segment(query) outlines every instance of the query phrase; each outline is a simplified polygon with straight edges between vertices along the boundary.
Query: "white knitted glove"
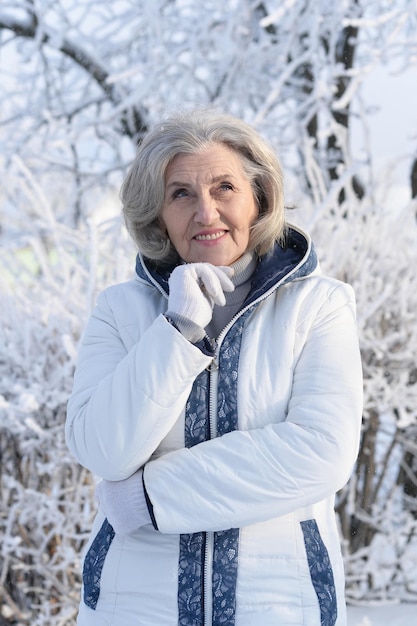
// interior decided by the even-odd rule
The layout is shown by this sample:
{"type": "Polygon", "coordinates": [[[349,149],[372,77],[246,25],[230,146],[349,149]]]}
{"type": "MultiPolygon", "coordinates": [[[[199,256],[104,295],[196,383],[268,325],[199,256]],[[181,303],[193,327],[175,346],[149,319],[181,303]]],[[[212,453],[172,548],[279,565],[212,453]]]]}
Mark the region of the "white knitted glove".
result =
{"type": "Polygon", "coordinates": [[[146,502],[142,480],[143,470],[140,469],[127,479],[119,481],[110,481],[104,480],[99,483],[96,488],[96,495],[100,508],[117,534],[127,535],[144,525],[152,522],[146,502]]]}
{"type": "Polygon", "coordinates": [[[226,301],[224,291],[230,292],[234,290],[234,286],[230,278],[234,272],[232,268],[225,266],[217,266],[207,263],[190,263],[177,266],[173,271],[169,279],[169,288],[168,311],[191,321],[198,326],[204,328],[208,325],[212,318],[214,304],[224,306],[226,301]]]}

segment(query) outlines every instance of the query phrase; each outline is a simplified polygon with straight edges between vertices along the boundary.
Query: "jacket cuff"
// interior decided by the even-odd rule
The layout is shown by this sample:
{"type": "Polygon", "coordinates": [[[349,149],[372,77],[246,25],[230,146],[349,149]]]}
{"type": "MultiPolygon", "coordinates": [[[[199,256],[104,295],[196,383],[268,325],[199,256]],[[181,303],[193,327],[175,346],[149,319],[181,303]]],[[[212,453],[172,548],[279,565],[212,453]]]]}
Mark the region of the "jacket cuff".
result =
{"type": "Polygon", "coordinates": [[[205,335],[205,330],[201,327],[192,321],[176,313],[169,311],[164,316],[180,331],[182,335],[192,343],[195,343],[203,339],[205,335]]]}
{"type": "Polygon", "coordinates": [[[168,311],[164,316],[167,321],[191,343],[200,349],[205,355],[210,357],[214,356],[215,352],[215,342],[211,342],[205,333],[204,329],[201,328],[192,322],[187,322],[194,327],[194,329],[199,329],[198,333],[197,333],[192,337],[183,332],[184,328],[181,324],[181,319],[184,320],[185,318],[180,318],[180,316],[172,316],[168,311]],[[201,337],[201,331],[204,334],[201,337]]]}
{"type": "Polygon", "coordinates": [[[153,505],[148,495],[144,479],[144,470],[142,473],[142,481],[145,498],[152,524],[155,530],[159,530],[155,517],[154,512],[153,505]]]}

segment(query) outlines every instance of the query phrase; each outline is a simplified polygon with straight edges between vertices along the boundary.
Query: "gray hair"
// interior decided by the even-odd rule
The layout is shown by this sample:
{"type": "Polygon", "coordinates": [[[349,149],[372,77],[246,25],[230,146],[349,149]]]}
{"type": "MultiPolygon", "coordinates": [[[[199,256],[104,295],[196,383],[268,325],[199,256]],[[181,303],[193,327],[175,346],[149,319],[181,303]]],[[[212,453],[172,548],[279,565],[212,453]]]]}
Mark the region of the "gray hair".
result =
{"type": "Polygon", "coordinates": [[[281,241],[284,235],[285,223],[283,192],[283,176],[280,163],[272,148],[255,129],[239,119],[210,110],[196,110],[174,115],[154,126],[148,133],[138,148],[136,156],[122,185],[121,192],[124,219],[128,230],[143,256],[163,264],[178,262],[178,254],[160,224],[159,219],[164,200],[166,170],[171,161],[179,154],[194,154],[215,143],[223,144],[235,151],[241,160],[244,172],[250,183],[259,208],[259,216],[251,228],[249,248],[255,250],[259,256],[266,254],[277,241],[281,241]]]}

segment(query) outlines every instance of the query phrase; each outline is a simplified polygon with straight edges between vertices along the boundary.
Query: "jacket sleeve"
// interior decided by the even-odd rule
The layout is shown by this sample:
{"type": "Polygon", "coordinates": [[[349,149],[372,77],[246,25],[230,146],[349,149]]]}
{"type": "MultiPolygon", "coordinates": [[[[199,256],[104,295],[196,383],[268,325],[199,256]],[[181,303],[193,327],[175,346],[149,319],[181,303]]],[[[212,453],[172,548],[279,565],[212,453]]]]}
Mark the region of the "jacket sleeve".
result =
{"type": "Polygon", "coordinates": [[[184,533],[234,528],[268,520],[316,503],[331,496],[347,482],[357,456],[362,416],[362,374],[356,326],[353,290],[347,285],[339,284],[326,298],[311,322],[303,348],[294,367],[292,392],[285,421],[271,424],[259,429],[233,432],[190,448],[172,452],[145,465],[144,480],[158,530],[167,533],[184,533]]]}
{"type": "Polygon", "coordinates": [[[108,480],[121,480],[129,476],[146,462],[181,414],[195,378],[211,362],[211,358],[189,342],[160,314],[143,333],[138,342],[128,351],[122,339],[105,291],[99,298],[95,309],[84,333],[79,355],[72,394],[68,404],[65,430],[67,445],[79,462],[97,475],[108,480]]]}

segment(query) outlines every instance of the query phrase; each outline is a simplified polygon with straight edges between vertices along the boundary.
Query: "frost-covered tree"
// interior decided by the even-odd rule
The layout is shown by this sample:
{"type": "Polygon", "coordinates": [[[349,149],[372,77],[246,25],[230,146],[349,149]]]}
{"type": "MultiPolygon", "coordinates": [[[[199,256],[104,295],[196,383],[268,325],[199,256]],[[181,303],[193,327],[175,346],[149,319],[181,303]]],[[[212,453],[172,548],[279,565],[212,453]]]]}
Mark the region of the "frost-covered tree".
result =
{"type": "Polygon", "coordinates": [[[391,212],[386,204],[387,182],[379,178],[366,142],[368,112],[360,91],[372,69],[390,60],[402,72],[417,64],[415,33],[417,7],[414,0],[340,0],[270,0],[258,1],[126,0],[4,0],[0,8],[0,126],[2,187],[0,193],[0,289],[2,324],[0,340],[0,622],[41,626],[73,624],[78,598],[82,547],[94,512],[93,478],[70,459],[63,440],[63,425],[79,338],[98,290],[129,275],[135,253],[120,225],[117,192],[124,172],[145,129],[173,109],[213,105],[253,123],[276,147],[287,173],[287,204],[304,207],[288,216],[311,230],[325,271],[353,283],[356,293],[365,379],[364,433],[358,461],[352,480],[339,496],[338,507],[351,598],[415,597],[416,505],[416,452],[415,445],[417,391],[414,349],[416,342],[416,278],[410,266],[415,259],[416,239],[412,206],[391,212]],[[351,150],[352,117],[363,131],[365,149],[359,156],[351,150]]]}
{"type": "Polygon", "coordinates": [[[138,138],[147,125],[171,109],[200,105],[215,105],[253,122],[275,142],[285,162],[291,163],[300,180],[305,177],[316,201],[333,188],[343,196],[347,182],[353,181],[354,192],[361,194],[369,172],[359,172],[365,164],[353,163],[349,143],[351,104],[371,69],[388,58],[403,55],[404,68],[415,62],[414,30],[416,9],[414,0],[375,2],[348,0],[340,2],[300,0],[252,2],[248,0],[234,0],[226,5],[218,0],[198,3],[187,0],[156,0],[151,3],[122,0],[106,4],[95,0],[16,0],[3,2],[0,11],[2,77],[7,88],[1,97],[2,150],[6,158],[17,152],[26,159],[34,159],[39,174],[62,175],[71,182],[74,201],[70,205],[76,219],[90,210],[92,195],[117,181],[132,153],[132,138],[138,138]],[[366,179],[361,186],[359,173],[366,179]]]}

